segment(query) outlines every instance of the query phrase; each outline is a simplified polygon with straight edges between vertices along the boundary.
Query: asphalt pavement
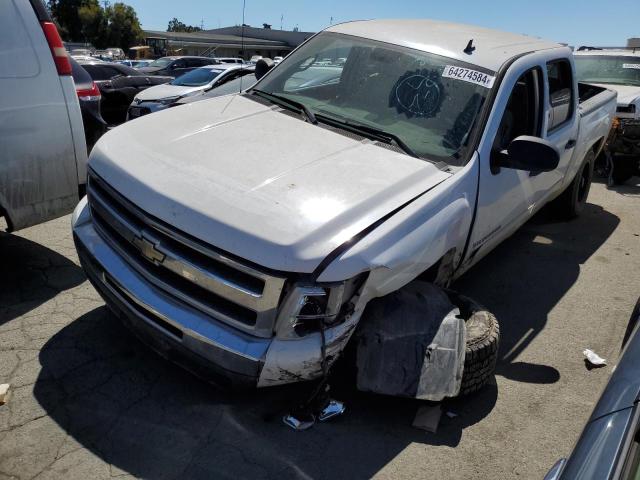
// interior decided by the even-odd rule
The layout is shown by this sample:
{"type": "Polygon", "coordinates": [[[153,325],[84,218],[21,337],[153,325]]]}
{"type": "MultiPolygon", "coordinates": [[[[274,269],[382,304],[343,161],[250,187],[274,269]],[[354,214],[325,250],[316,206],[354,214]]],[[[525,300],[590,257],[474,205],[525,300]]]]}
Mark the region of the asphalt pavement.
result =
{"type": "Polygon", "coordinates": [[[396,478],[480,479],[541,478],[558,458],[569,453],[615,364],[632,308],[640,293],[640,181],[611,189],[594,183],[584,215],[572,222],[557,221],[549,208],[541,212],[457,282],[453,287],[488,307],[501,322],[502,342],[495,381],[476,395],[444,402],[444,410],[458,414],[454,419],[444,416],[435,435],[410,427],[420,402],[358,393],[342,385],[336,393],[348,403],[345,416],[302,433],[289,430],[279,420],[300,388],[279,388],[242,394],[223,393],[151,352],[119,324],[84,277],[73,246],[69,216],[13,234],[0,234],[0,382],[13,385],[10,401],[0,408],[0,480],[11,478],[100,479],[137,477],[154,479],[219,478],[396,478]],[[605,368],[587,370],[581,351],[588,347],[610,362],[605,368]]]}

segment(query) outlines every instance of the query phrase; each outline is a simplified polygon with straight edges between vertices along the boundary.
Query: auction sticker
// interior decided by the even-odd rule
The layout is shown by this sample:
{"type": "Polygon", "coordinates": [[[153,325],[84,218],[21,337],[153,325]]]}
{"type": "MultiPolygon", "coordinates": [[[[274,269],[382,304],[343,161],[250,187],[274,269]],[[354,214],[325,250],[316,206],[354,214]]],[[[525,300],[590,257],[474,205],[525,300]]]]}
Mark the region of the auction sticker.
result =
{"type": "Polygon", "coordinates": [[[495,82],[495,77],[482,72],[462,67],[447,65],[443,69],[442,77],[457,79],[482,86],[486,88],[491,88],[495,82]]]}
{"type": "Polygon", "coordinates": [[[626,63],[624,65],[623,63],[623,68],[626,69],[640,69],[640,64],[626,63]]]}

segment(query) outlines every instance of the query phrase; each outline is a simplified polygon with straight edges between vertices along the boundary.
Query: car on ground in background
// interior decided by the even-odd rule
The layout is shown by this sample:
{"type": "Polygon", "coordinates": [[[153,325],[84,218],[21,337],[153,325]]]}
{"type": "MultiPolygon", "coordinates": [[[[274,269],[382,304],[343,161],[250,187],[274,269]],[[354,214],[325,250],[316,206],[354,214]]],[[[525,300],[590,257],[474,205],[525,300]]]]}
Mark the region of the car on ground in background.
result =
{"type": "Polygon", "coordinates": [[[57,29],[42,0],[0,1],[0,114],[0,216],[4,217],[9,231],[22,229],[70,213],[85,189],[87,152],[81,110],[72,75],[72,66],[57,29]]]}
{"type": "Polygon", "coordinates": [[[545,480],[567,480],[586,479],[609,480],[632,480],[640,478],[640,298],[633,312],[628,326],[622,354],[612,374],[570,456],[557,462],[545,477],[545,480]]]}
{"type": "MultiPolygon", "coordinates": [[[[401,290],[420,275],[438,285],[447,285],[472,267],[552,200],[558,214],[571,219],[585,210],[594,160],[604,145],[616,106],[616,92],[594,87],[585,92],[576,79],[572,53],[568,47],[542,39],[466,25],[426,20],[373,20],[337,24],[310,38],[270,71],[273,61],[257,61],[258,83],[241,94],[211,99],[140,118],[105,134],[91,153],[87,197],[77,207],[73,229],[78,255],[87,276],[119,318],[149,344],[177,362],[212,372],[212,380],[227,386],[263,387],[322,378],[350,341],[373,300],[401,290]],[[338,55],[347,57],[338,83],[310,82],[310,88],[291,87],[290,80],[316,60],[338,55]]],[[[423,399],[436,400],[478,388],[491,378],[498,350],[496,320],[485,316],[476,332],[459,323],[465,319],[455,315],[441,325],[457,329],[423,348],[434,363],[425,383],[434,388],[423,399]]],[[[436,295],[419,296],[422,305],[429,306],[436,295]]],[[[412,394],[422,380],[413,377],[412,394]]]]}
{"type": "Polygon", "coordinates": [[[257,81],[254,72],[254,67],[248,65],[245,72],[243,69],[244,74],[215,85],[197,93],[181,98],[175,102],[174,106],[182,105],[209,99],[221,96],[240,93],[254,85],[257,81]]]}
{"type": "Polygon", "coordinates": [[[252,64],[250,65],[254,65],[258,62],[257,61],[263,58],[263,56],[259,55],[253,55],[247,63],[252,64]]]}
{"type": "Polygon", "coordinates": [[[281,56],[274,56],[273,59],[274,63],[278,64],[279,63],[283,60],[283,57],[281,56]]]}
{"type": "Polygon", "coordinates": [[[222,64],[243,64],[245,63],[243,59],[238,57],[216,57],[213,59],[222,64]]]}
{"type": "Polygon", "coordinates": [[[579,81],[605,87],[618,92],[618,102],[616,115],[608,141],[607,148],[611,155],[612,165],[605,171],[613,184],[622,184],[634,175],[640,175],[640,49],[606,49],[587,47],[582,47],[574,53],[577,73],[579,81]]]}
{"type": "Polygon", "coordinates": [[[128,109],[127,118],[129,120],[174,106],[178,100],[185,98],[216,87],[236,78],[253,73],[254,67],[234,64],[219,64],[201,67],[179,77],[163,85],[159,85],[148,89],[136,95],[128,109]]]}
{"type": "Polygon", "coordinates": [[[113,63],[118,63],[126,66],[138,69],[144,67],[148,66],[152,61],[153,60],[117,60],[113,63]]]}
{"type": "Polygon", "coordinates": [[[191,56],[167,56],[155,60],[145,67],[138,68],[140,71],[149,75],[155,75],[170,76],[176,78],[195,69],[203,66],[217,64],[216,58],[191,56]]]}
{"type": "Polygon", "coordinates": [[[93,52],[91,56],[94,58],[110,62],[113,60],[113,55],[105,50],[97,50],[93,52]]]}
{"type": "Polygon", "coordinates": [[[89,49],[82,48],[79,48],[71,50],[70,55],[73,56],[86,56],[90,57],[92,55],[92,51],[89,49]]]}
{"type": "Polygon", "coordinates": [[[102,95],[101,113],[105,121],[110,125],[118,125],[126,120],[127,109],[137,94],[151,87],[170,82],[174,78],[167,76],[147,75],[136,69],[115,62],[79,62],[96,83],[102,95]]]}
{"type": "Polygon", "coordinates": [[[99,58],[88,55],[71,55],[71,59],[72,58],[79,62],[103,62],[103,60],[99,59],[99,58]]]}
{"type": "Polygon", "coordinates": [[[107,130],[108,126],[101,114],[101,93],[98,87],[89,74],[73,57],[70,57],[73,78],[77,95],[80,103],[80,107],[82,115],[87,152],[90,152],[96,142],[107,130]]]}
{"type": "Polygon", "coordinates": [[[115,47],[111,47],[106,49],[106,52],[110,54],[113,60],[121,60],[126,59],[126,57],[125,53],[121,48],[115,47]]]}

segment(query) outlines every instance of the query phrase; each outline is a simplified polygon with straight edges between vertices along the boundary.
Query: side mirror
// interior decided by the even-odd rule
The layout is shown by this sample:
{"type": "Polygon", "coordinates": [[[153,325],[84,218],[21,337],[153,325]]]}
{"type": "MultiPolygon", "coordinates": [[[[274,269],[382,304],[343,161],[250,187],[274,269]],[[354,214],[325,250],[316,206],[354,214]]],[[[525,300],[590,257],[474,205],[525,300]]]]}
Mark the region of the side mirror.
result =
{"type": "Polygon", "coordinates": [[[255,66],[255,74],[256,80],[260,80],[265,74],[275,66],[275,64],[272,59],[267,58],[263,58],[258,60],[255,66]]]}
{"type": "Polygon", "coordinates": [[[551,143],[541,138],[530,136],[519,136],[510,143],[506,151],[496,152],[496,159],[495,166],[500,167],[528,171],[538,173],[551,171],[557,168],[560,158],[557,148],[551,143]]]}

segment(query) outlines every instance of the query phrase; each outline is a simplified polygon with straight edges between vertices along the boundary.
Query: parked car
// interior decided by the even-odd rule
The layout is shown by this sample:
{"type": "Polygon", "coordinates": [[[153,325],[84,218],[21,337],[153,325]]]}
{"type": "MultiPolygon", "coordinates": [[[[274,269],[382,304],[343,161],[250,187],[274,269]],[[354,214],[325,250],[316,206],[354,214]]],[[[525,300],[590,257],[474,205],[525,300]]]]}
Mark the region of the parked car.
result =
{"type": "Polygon", "coordinates": [[[92,55],[92,51],[89,49],[79,48],[81,49],[75,49],[71,50],[70,55],[75,57],[76,56],[85,56],[89,57],[92,55]]]}
{"type": "Polygon", "coordinates": [[[150,88],[136,95],[128,110],[127,119],[132,119],[173,106],[179,100],[214,88],[238,77],[253,73],[254,69],[234,64],[220,64],[201,67],[179,77],[166,84],[150,88]]]}
{"type": "Polygon", "coordinates": [[[151,87],[169,82],[174,78],[167,76],[146,75],[135,69],[114,62],[82,62],[81,64],[98,86],[102,95],[102,104],[101,108],[102,116],[109,125],[117,125],[126,121],[127,110],[136,95],[151,87]]]}
{"type": "Polygon", "coordinates": [[[625,182],[634,175],[640,175],[640,49],[596,49],[584,48],[574,53],[575,57],[577,76],[580,81],[606,87],[618,93],[618,101],[617,110],[608,144],[608,148],[612,154],[612,171],[608,172],[613,183],[620,184],[625,182]]]}
{"type": "Polygon", "coordinates": [[[126,56],[124,52],[121,48],[115,47],[111,47],[106,49],[106,52],[108,52],[114,60],[121,60],[126,59],[126,56]]]}
{"type": "Polygon", "coordinates": [[[283,57],[281,56],[274,56],[273,60],[276,64],[280,63],[283,59],[283,57]]]}
{"type": "Polygon", "coordinates": [[[151,75],[157,75],[170,76],[176,78],[197,68],[207,65],[217,64],[216,59],[207,57],[183,56],[173,56],[169,57],[163,57],[151,62],[148,66],[139,68],[141,72],[151,75]]]}
{"type": "Polygon", "coordinates": [[[216,84],[206,89],[185,97],[181,98],[175,102],[174,106],[182,105],[213,98],[221,96],[240,93],[255,84],[256,79],[251,70],[245,72],[246,74],[242,76],[236,77],[220,84],[216,84]]]}
{"type": "Polygon", "coordinates": [[[105,50],[97,50],[93,52],[91,56],[94,58],[110,62],[113,60],[113,55],[109,52],[105,50]]]}
{"type": "MultiPolygon", "coordinates": [[[[421,20],[375,20],[336,24],[305,42],[243,94],[217,98],[138,119],[105,135],[91,153],[88,195],[77,207],[73,229],[79,257],[89,279],[119,317],[150,345],[179,363],[199,365],[220,384],[262,387],[320,378],[349,342],[370,300],[398,291],[419,275],[445,285],[464,273],[550,201],[557,199],[556,208],[568,217],[580,214],[588,196],[594,159],[604,145],[616,104],[616,93],[600,87],[585,94],[575,78],[572,50],[559,44],[531,37],[444,22],[421,20]],[[290,91],[288,81],[318,59],[335,55],[336,50],[347,57],[339,82],[290,91]]],[[[497,354],[496,342],[480,356],[468,358],[481,383],[493,374],[489,366],[497,354]]],[[[465,341],[461,341],[447,354],[464,355],[465,341]]],[[[256,72],[273,63],[260,60],[256,72]]]]}
{"type": "Polygon", "coordinates": [[[153,60],[118,60],[114,62],[117,63],[130,67],[138,69],[139,68],[148,66],[152,61],[153,60]]]}
{"type": "Polygon", "coordinates": [[[640,368],[640,298],[630,319],[629,337],[625,343],[623,352],[613,373],[576,444],[570,456],[566,459],[559,460],[545,477],[545,480],[566,480],[583,479],[616,480],[636,479],[640,477],[640,404],[640,368]]]}
{"type": "Polygon", "coordinates": [[[15,0],[0,2],[0,30],[2,38],[0,45],[0,144],[0,215],[4,216],[9,231],[21,229],[71,212],[86,184],[86,162],[87,156],[81,112],[72,77],[72,67],[56,27],[41,0],[15,0]]]}
{"type": "Polygon", "coordinates": [[[263,56],[259,55],[253,55],[248,62],[249,64],[254,65],[258,62],[257,61],[263,58],[263,56]]]}
{"type": "Polygon", "coordinates": [[[97,85],[86,70],[71,56],[72,74],[78,99],[79,99],[87,151],[90,152],[96,142],[107,130],[107,124],[101,114],[101,93],[97,85]]]}
{"type": "Polygon", "coordinates": [[[231,63],[232,64],[243,64],[245,63],[243,59],[238,57],[215,57],[215,59],[218,63],[225,64],[231,63]]]}

